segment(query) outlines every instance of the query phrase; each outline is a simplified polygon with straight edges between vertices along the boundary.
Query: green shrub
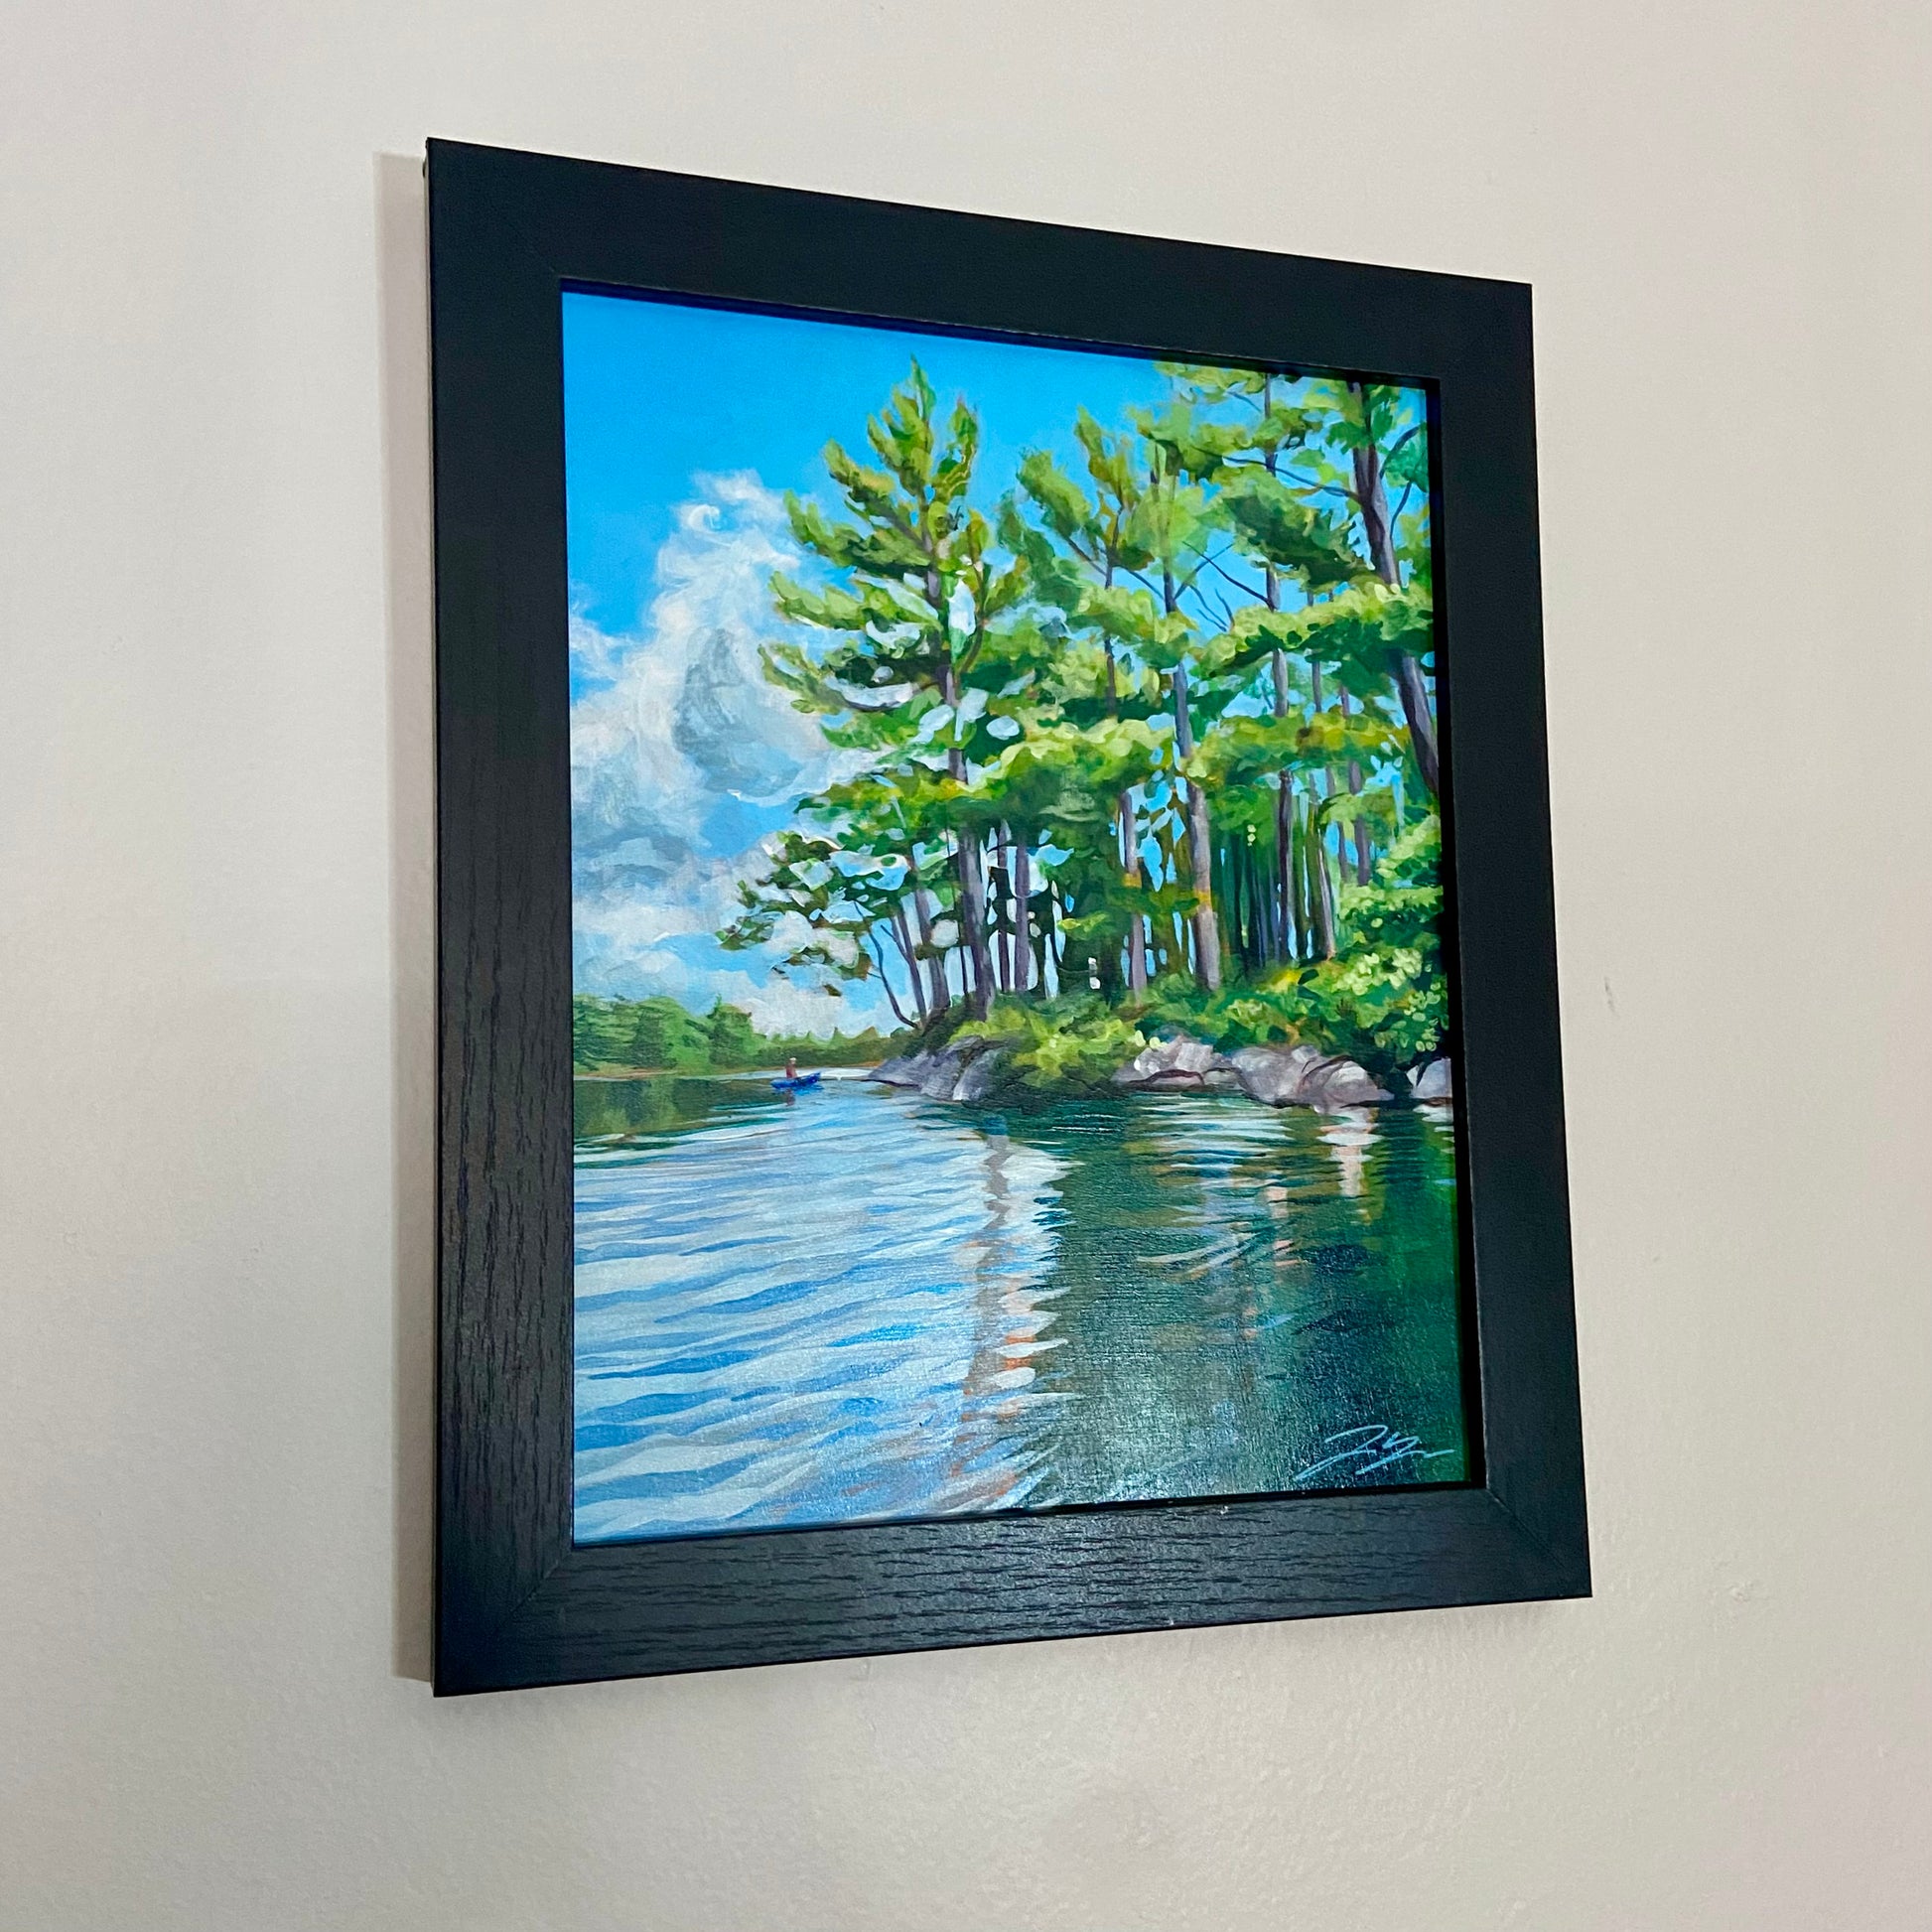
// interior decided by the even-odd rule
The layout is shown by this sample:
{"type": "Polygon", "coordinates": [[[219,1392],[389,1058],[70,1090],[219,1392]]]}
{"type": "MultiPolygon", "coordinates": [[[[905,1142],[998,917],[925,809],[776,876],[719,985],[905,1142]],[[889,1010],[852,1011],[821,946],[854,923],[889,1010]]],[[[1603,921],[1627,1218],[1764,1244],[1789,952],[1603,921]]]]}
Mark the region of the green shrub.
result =
{"type": "Polygon", "coordinates": [[[1144,1033],[1131,1021],[1093,994],[1070,994],[1036,1004],[1002,997],[984,1021],[968,1021],[951,1030],[952,1042],[979,1038],[1003,1049],[990,1097],[1022,1105],[1051,1097],[1108,1091],[1114,1071],[1134,1058],[1148,1040],[1144,1033]]]}

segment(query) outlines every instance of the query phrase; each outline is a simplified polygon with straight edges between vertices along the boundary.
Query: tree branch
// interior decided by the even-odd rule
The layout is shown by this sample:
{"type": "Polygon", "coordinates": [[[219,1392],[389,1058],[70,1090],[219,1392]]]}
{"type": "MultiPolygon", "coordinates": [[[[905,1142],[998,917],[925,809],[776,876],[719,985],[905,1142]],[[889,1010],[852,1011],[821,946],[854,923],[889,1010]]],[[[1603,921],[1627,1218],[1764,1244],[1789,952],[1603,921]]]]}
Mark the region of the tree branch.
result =
{"type": "Polygon", "coordinates": [[[1203,553],[1203,560],[1237,590],[1241,591],[1252,600],[1259,602],[1260,598],[1254,587],[1241,581],[1226,570],[1215,558],[1207,556],[1203,553]]]}

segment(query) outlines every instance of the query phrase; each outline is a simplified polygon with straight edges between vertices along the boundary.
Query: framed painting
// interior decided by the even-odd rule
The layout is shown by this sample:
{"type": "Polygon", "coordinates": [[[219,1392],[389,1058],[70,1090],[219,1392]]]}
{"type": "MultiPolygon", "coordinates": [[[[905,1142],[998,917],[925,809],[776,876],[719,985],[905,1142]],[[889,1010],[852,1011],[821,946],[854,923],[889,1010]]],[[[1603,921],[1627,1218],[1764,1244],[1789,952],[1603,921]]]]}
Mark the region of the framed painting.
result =
{"type": "Polygon", "coordinates": [[[440,933],[439,1693],[1010,1640],[1587,1593],[1588,1573],[1570,1275],[1541,668],[1529,294],[1522,286],[1028,223],[435,142],[429,160],[436,519],[440,933]]]}

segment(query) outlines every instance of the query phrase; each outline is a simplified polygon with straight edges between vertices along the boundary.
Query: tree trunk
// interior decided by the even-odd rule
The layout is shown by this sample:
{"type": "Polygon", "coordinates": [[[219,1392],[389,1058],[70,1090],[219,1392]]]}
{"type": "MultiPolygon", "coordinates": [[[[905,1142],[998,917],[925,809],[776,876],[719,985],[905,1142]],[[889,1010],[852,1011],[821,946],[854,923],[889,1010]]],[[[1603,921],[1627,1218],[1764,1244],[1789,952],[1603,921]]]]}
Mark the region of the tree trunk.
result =
{"type": "Polygon", "coordinates": [[[1362,517],[1370,559],[1380,579],[1391,588],[1399,588],[1399,569],[1379,451],[1368,433],[1369,400],[1361,385],[1350,385],[1361,399],[1365,442],[1351,453],[1357,504],[1362,517]]]}
{"type": "Polygon", "coordinates": [[[984,920],[983,861],[977,837],[968,833],[955,836],[955,866],[958,883],[958,911],[963,951],[962,976],[966,983],[965,1000],[972,1018],[985,1018],[990,1010],[993,970],[984,920]]]}
{"type": "Polygon", "coordinates": [[[1224,923],[1223,935],[1233,961],[1239,961],[1241,947],[1242,913],[1234,850],[1232,844],[1216,849],[1211,876],[1214,884],[1214,897],[1218,915],[1224,923]]]}
{"type": "MultiPolygon", "coordinates": [[[[1281,956],[1285,959],[1294,947],[1294,919],[1292,875],[1293,853],[1293,784],[1291,771],[1284,769],[1278,776],[1276,815],[1277,853],[1277,889],[1280,908],[1281,956]]],[[[1286,719],[1289,712],[1288,662],[1285,653],[1279,649],[1272,653],[1273,713],[1278,720],[1286,719]]],[[[1269,590],[1275,591],[1273,570],[1269,571],[1269,590]]]]}
{"type": "Polygon", "coordinates": [[[1279,908],[1277,928],[1277,957],[1284,962],[1298,955],[1299,947],[1293,869],[1293,788],[1291,775],[1284,771],[1277,778],[1275,826],[1276,832],[1276,887],[1279,908]]]}
{"type": "MultiPolygon", "coordinates": [[[[1337,949],[1336,902],[1326,859],[1326,830],[1313,839],[1315,891],[1312,900],[1317,914],[1316,937],[1318,955],[1323,958],[1333,957],[1337,949]]],[[[1311,792],[1311,825],[1319,799],[1332,795],[1335,787],[1335,774],[1332,768],[1324,766],[1311,792]]],[[[1325,707],[1325,696],[1320,666],[1311,658],[1311,670],[1312,705],[1317,712],[1325,707]]],[[[1346,691],[1337,683],[1337,707],[1345,717],[1347,710],[1346,691]]]]}
{"type": "Polygon", "coordinates": [[[1309,868],[1309,903],[1312,921],[1315,957],[1325,960],[1336,956],[1336,939],[1332,888],[1327,868],[1325,830],[1318,819],[1319,795],[1311,790],[1305,845],[1309,868]]]}
{"type": "MultiPolygon", "coordinates": [[[[1356,884],[1365,886],[1370,883],[1370,852],[1366,822],[1358,813],[1352,821],[1351,834],[1354,847],[1356,884]]],[[[1345,777],[1351,797],[1359,797],[1363,789],[1363,775],[1359,762],[1351,759],[1346,764],[1345,777]]],[[[1351,715],[1346,689],[1338,687],[1337,701],[1343,717],[1351,715]]]]}
{"type": "MultiPolygon", "coordinates": [[[[1142,886],[1142,870],[1135,814],[1130,787],[1122,790],[1117,800],[1125,884],[1136,897],[1142,886]]],[[[1146,990],[1146,965],[1143,920],[1139,911],[1130,911],[1125,941],[1127,983],[1131,1000],[1138,1004],[1146,990]]],[[[1105,643],[1107,712],[1110,720],[1118,716],[1117,666],[1113,644],[1110,638],[1105,643]]],[[[1112,562],[1110,558],[1104,581],[1111,587],[1113,579],[1112,562]]]]}
{"type": "MultiPolygon", "coordinates": [[[[966,1001],[971,1016],[984,1019],[990,1009],[993,975],[984,922],[985,906],[981,851],[977,834],[970,837],[955,835],[955,863],[959,889],[958,912],[961,935],[972,970],[966,1001]]],[[[938,570],[928,554],[924,589],[943,637],[948,620],[946,600],[938,570]]],[[[959,699],[957,674],[949,642],[944,642],[940,683],[942,700],[956,718],[959,699]]],[[[956,743],[948,749],[948,774],[962,788],[968,779],[964,755],[956,743]]]]}
{"type": "Polygon", "coordinates": [[[996,929],[993,936],[996,981],[999,992],[1010,993],[1013,985],[1013,934],[1009,830],[1003,823],[996,830],[993,846],[992,889],[991,899],[997,910],[996,929]]]}
{"type": "MultiPolygon", "coordinates": [[[[1195,951],[1195,974],[1198,984],[1209,993],[1221,990],[1218,926],[1212,898],[1210,826],[1205,791],[1191,780],[1183,779],[1191,877],[1195,900],[1191,921],[1195,951]]],[[[1195,751],[1189,710],[1187,674],[1184,665],[1176,665],[1171,674],[1178,756],[1184,760],[1195,751]]]]}
{"type": "MultiPolygon", "coordinates": [[[[1269,947],[1272,956],[1286,960],[1291,946],[1286,936],[1291,927],[1291,818],[1292,778],[1286,768],[1279,773],[1276,813],[1276,874],[1271,887],[1275,895],[1274,921],[1281,936],[1280,944],[1269,947]]],[[[1287,718],[1289,710],[1288,657],[1279,647],[1271,653],[1273,714],[1278,721],[1287,718]]],[[[1279,574],[1272,563],[1264,563],[1264,601],[1267,609],[1279,612],[1281,599],[1279,574]]],[[[1278,474],[1279,450],[1271,448],[1263,460],[1270,476],[1278,474]]],[[[1272,407],[1272,378],[1263,378],[1263,418],[1272,407]]]]}
{"type": "Polygon", "coordinates": [[[1244,909],[1242,958],[1246,969],[1252,973],[1260,966],[1263,941],[1263,924],[1255,849],[1245,829],[1237,847],[1240,864],[1244,909]]]}
{"type": "Polygon", "coordinates": [[[1274,909],[1273,871],[1268,859],[1266,845],[1258,838],[1250,850],[1250,878],[1253,897],[1253,919],[1254,967],[1258,971],[1271,963],[1274,957],[1274,909]]]}
{"type": "MultiPolygon", "coordinates": [[[[1131,789],[1125,789],[1119,794],[1118,807],[1126,885],[1137,898],[1142,889],[1143,877],[1138,828],[1131,789]]],[[[1142,913],[1130,910],[1127,929],[1127,981],[1131,997],[1139,1004],[1147,985],[1145,923],[1142,913]]]]}
{"type": "Polygon", "coordinates": [[[1439,752],[1435,727],[1421,665],[1413,655],[1398,651],[1391,653],[1396,680],[1419,770],[1432,797],[1440,795],[1439,752]]]}
{"type": "Polygon", "coordinates": [[[1231,839],[1224,850],[1220,868],[1225,884],[1217,898],[1217,905],[1226,905],[1226,942],[1233,961],[1245,966],[1245,937],[1247,910],[1240,865],[1240,846],[1231,839]]]}
{"type": "MultiPolygon", "coordinates": [[[[1166,971],[1186,971],[1185,939],[1175,911],[1162,917],[1150,917],[1149,924],[1157,976],[1166,971]]],[[[1174,845],[1173,813],[1172,808],[1155,822],[1154,832],[1157,848],[1159,875],[1157,885],[1171,885],[1178,880],[1178,868],[1174,845]]]]}
{"type": "MultiPolygon", "coordinates": [[[[985,902],[981,852],[977,834],[955,834],[955,861],[959,899],[958,910],[962,941],[972,968],[966,1002],[973,1018],[985,1019],[990,1009],[993,971],[985,926],[985,902]]],[[[948,750],[948,772],[954,782],[964,787],[967,777],[963,753],[956,744],[948,750]]],[[[957,711],[957,682],[952,666],[947,664],[942,674],[942,699],[957,711]]]]}
{"type": "Polygon", "coordinates": [[[950,995],[945,973],[944,959],[933,947],[931,918],[924,887],[915,887],[912,897],[920,949],[923,954],[930,992],[929,1011],[933,1017],[944,1015],[950,1004],[950,995]]]}
{"type": "Polygon", "coordinates": [[[907,966],[910,988],[916,1011],[918,1025],[923,1028],[930,1018],[924,985],[919,968],[919,964],[903,902],[899,901],[894,908],[893,923],[896,941],[907,966]]]}
{"type": "Polygon", "coordinates": [[[1033,943],[1031,913],[1031,867],[1029,846],[1023,837],[1016,842],[1013,861],[1013,897],[1015,924],[1014,967],[1010,976],[1013,992],[1024,995],[1030,990],[1033,960],[1033,943]]]}
{"type": "MultiPolygon", "coordinates": [[[[1321,887],[1326,908],[1328,956],[1333,958],[1340,948],[1341,933],[1338,905],[1343,836],[1338,824],[1333,828],[1336,842],[1334,864],[1331,871],[1325,830],[1316,847],[1318,856],[1321,887]]],[[[1327,795],[1332,796],[1335,789],[1331,778],[1327,785],[1327,795]]]]}
{"type": "MultiPolygon", "coordinates": [[[[1371,559],[1379,578],[1392,589],[1400,587],[1400,573],[1379,450],[1366,434],[1369,418],[1368,398],[1361,385],[1350,385],[1361,399],[1365,442],[1351,454],[1356,495],[1371,559]]],[[[1392,665],[1419,769],[1432,796],[1440,793],[1439,756],[1436,729],[1419,660],[1407,652],[1392,651],[1392,665]]]]}
{"type": "Polygon", "coordinates": [[[895,1017],[902,1028],[908,1028],[913,1024],[900,1007],[895,993],[886,965],[883,945],[878,942],[876,930],[868,932],[867,936],[871,941],[871,950],[878,966],[881,983],[895,1017]]]}
{"type": "Polygon", "coordinates": [[[1272,857],[1272,847],[1265,851],[1258,841],[1256,853],[1257,892],[1262,912],[1261,935],[1261,963],[1264,967],[1279,963],[1285,957],[1279,921],[1280,907],[1276,893],[1279,865],[1272,857]]]}
{"type": "Polygon", "coordinates": [[[1307,961],[1314,957],[1314,942],[1306,836],[1300,799],[1291,785],[1291,874],[1294,897],[1293,909],[1297,933],[1297,959],[1307,961]]]}

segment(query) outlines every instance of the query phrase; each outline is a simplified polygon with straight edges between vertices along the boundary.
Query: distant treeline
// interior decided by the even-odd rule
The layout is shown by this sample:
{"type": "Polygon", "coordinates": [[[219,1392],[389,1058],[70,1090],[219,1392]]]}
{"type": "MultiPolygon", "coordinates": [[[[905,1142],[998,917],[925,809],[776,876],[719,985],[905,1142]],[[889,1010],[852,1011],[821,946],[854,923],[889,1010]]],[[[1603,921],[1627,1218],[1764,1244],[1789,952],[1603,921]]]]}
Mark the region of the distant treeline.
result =
{"type": "Polygon", "coordinates": [[[623,1069],[701,1072],[781,1066],[789,1057],[809,1066],[869,1065],[895,1051],[897,1037],[882,1036],[874,1028],[849,1037],[836,1031],[830,1036],[759,1035],[747,1011],[718,1002],[704,1015],[694,1015],[674,999],[662,997],[633,1001],[579,995],[573,999],[573,1063],[578,1071],[623,1069]]]}

